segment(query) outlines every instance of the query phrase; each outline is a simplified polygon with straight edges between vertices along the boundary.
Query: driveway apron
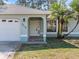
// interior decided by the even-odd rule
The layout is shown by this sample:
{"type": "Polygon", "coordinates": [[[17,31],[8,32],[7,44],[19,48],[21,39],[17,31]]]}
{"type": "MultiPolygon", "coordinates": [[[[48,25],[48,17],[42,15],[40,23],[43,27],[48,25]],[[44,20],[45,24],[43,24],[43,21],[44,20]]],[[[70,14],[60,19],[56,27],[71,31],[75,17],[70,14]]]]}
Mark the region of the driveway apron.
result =
{"type": "Polygon", "coordinates": [[[15,53],[15,51],[19,49],[21,44],[19,43],[21,42],[0,42],[0,59],[12,59],[15,53]]]}

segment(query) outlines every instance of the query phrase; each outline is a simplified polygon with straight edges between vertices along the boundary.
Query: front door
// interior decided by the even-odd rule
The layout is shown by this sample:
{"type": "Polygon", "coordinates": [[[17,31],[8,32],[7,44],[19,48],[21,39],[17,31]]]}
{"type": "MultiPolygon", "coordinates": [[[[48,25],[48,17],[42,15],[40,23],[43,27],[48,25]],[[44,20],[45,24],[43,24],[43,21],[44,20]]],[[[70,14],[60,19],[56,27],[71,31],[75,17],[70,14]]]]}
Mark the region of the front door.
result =
{"type": "Polygon", "coordinates": [[[29,32],[30,36],[40,36],[40,20],[30,20],[29,25],[30,28],[29,32]]]}

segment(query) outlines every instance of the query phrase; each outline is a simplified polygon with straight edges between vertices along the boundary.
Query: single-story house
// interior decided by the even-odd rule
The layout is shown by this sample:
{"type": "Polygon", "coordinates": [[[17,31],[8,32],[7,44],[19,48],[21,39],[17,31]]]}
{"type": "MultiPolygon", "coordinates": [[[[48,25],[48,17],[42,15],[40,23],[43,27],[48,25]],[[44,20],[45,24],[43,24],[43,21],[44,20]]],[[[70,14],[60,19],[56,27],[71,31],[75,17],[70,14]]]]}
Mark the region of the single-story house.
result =
{"type": "MultiPolygon", "coordinates": [[[[48,11],[42,11],[35,9],[25,7],[17,5],[2,5],[4,6],[0,6],[0,41],[18,41],[24,43],[46,43],[46,37],[56,37],[57,35],[57,27],[58,25],[57,20],[55,21],[50,22],[52,21],[48,21],[50,20],[46,17],[50,14],[48,11]],[[52,26],[51,24],[52,22],[52,26]]],[[[64,23],[63,29],[63,33],[68,33],[75,25],[77,21],[73,20],[74,21],[69,21],[69,23],[65,24],[64,23]]],[[[79,24],[78,26],[74,31],[74,32],[70,33],[72,34],[68,36],[77,36],[78,38],[79,34],[79,24]]]]}

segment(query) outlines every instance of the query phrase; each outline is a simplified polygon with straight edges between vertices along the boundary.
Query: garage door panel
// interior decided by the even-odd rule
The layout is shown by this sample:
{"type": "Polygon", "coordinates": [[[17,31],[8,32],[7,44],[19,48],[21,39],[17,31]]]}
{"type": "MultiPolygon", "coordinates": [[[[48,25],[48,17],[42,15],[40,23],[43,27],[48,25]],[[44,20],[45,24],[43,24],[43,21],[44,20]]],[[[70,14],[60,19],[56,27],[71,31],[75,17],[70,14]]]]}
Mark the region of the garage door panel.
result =
{"type": "Polygon", "coordinates": [[[11,20],[7,19],[6,18],[6,22],[1,22],[1,19],[0,22],[0,41],[19,41],[20,39],[20,21],[17,19],[12,19],[11,18],[12,22],[8,22],[11,20]],[[19,22],[14,22],[17,21],[19,22]]]}

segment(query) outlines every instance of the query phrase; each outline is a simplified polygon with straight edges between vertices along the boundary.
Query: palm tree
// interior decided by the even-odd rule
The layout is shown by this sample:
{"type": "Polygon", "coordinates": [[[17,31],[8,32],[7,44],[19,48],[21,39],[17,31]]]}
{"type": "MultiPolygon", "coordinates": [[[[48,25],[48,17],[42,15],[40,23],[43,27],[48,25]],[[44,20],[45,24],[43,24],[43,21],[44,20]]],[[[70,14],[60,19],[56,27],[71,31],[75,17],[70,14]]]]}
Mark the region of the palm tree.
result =
{"type": "Polygon", "coordinates": [[[69,19],[73,17],[73,15],[74,15],[72,11],[67,8],[66,4],[65,4],[67,0],[60,0],[58,4],[57,2],[52,4],[51,9],[52,13],[51,11],[51,18],[52,20],[57,19],[58,21],[58,30],[57,37],[60,38],[65,37],[62,35],[62,31],[63,23],[66,22],[67,23],[69,19]]]}
{"type": "Polygon", "coordinates": [[[57,2],[59,0],[48,0],[50,3],[51,5],[53,2],[57,2]]]}
{"type": "Polygon", "coordinates": [[[71,4],[70,5],[72,9],[73,10],[74,10],[79,21],[79,0],[73,0],[71,4]]]}

